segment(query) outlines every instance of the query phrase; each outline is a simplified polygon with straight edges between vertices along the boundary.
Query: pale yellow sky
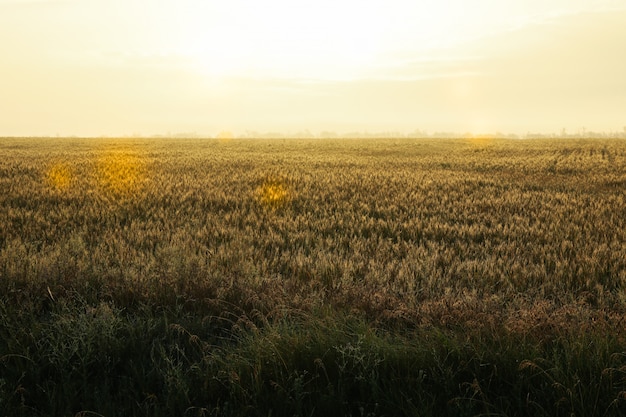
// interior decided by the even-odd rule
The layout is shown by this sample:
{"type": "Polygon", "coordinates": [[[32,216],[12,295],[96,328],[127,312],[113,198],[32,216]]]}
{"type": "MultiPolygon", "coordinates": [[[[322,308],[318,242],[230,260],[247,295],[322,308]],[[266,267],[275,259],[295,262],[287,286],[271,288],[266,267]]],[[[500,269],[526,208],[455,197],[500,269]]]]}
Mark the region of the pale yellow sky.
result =
{"type": "Polygon", "coordinates": [[[510,133],[575,131],[582,128],[595,131],[624,131],[626,119],[626,0],[411,0],[228,0],[0,0],[0,136],[161,134],[183,132],[213,135],[224,129],[240,135],[248,130],[291,133],[307,129],[311,131],[442,131],[483,133],[500,131],[510,133]]]}

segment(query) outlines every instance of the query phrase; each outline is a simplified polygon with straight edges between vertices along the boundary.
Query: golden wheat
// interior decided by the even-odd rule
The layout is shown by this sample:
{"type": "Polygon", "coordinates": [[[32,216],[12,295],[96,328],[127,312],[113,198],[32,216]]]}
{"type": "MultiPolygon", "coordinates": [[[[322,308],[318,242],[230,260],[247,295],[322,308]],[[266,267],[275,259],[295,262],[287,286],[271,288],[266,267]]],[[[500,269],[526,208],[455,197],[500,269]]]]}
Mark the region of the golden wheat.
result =
{"type": "Polygon", "coordinates": [[[367,313],[381,319],[420,323],[463,323],[469,326],[503,326],[519,332],[533,332],[525,323],[554,326],[554,317],[575,327],[606,310],[613,313],[602,325],[612,329],[626,312],[626,216],[626,143],[615,140],[331,140],[207,140],[3,139],[0,143],[0,273],[4,281],[46,282],[55,294],[90,276],[108,298],[124,287],[126,296],[147,299],[169,293],[201,303],[220,297],[271,311],[283,305],[306,310],[328,304],[367,313]],[[531,320],[529,311],[542,317],[531,320]]]}

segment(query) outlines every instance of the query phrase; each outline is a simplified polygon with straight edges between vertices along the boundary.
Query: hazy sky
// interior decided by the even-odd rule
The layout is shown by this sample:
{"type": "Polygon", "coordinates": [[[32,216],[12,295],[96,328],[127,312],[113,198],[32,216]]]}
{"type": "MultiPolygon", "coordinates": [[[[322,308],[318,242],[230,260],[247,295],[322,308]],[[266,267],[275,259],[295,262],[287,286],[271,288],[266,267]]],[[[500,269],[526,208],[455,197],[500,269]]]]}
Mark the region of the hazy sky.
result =
{"type": "Polygon", "coordinates": [[[239,134],[248,130],[285,132],[334,130],[338,132],[395,130],[399,131],[510,132],[514,133],[576,131],[581,128],[598,131],[623,131],[626,125],[626,0],[314,0],[0,0],[0,135],[111,135],[192,132],[210,136],[224,129],[239,134]]]}

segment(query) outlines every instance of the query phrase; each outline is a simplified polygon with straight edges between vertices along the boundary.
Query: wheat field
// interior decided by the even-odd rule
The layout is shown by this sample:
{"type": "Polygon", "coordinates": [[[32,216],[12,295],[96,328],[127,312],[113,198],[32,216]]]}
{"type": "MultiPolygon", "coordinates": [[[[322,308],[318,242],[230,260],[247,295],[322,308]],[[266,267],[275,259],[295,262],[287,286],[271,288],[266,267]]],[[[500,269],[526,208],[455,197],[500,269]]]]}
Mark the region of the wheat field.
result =
{"type": "Polygon", "coordinates": [[[411,415],[624,415],[626,407],[626,141],[595,139],[509,140],[485,138],[457,139],[277,140],[0,138],[0,407],[9,415],[411,415]]]}

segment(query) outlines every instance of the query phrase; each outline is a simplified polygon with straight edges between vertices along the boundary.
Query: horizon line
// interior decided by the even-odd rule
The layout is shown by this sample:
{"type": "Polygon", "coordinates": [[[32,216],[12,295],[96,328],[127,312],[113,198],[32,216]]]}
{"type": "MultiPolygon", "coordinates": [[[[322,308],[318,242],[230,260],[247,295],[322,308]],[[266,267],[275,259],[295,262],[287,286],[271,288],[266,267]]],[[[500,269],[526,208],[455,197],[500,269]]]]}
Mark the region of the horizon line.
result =
{"type": "Polygon", "coordinates": [[[478,133],[470,132],[436,131],[431,133],[427,131],[418,129],[408,132],[403,132],[398,130],[362,131],[348,131],[340,132],[329,130],[323,130],[316,132],[304,129],[295,132],[263,131],[247,130],[243,133],[237,134],[224,130],[214,134],[206,134],[193,131],[189,132],[159,133],[145,135],[140,133],[123,134],[117,135],[112,134],[92,135],[61,134],[45,135],[0,135],[0,139],[404,139],[449,139],[480,138],[503,139],[530,139],[534,138],[557,139],[607,138],[626,139],[626,125],[622,131],[590,131],[583,128],[574,133],[560,132],[560,133],[536,131],[529,131],[523,134],[506,132],[488,132],[478,133]]]}

